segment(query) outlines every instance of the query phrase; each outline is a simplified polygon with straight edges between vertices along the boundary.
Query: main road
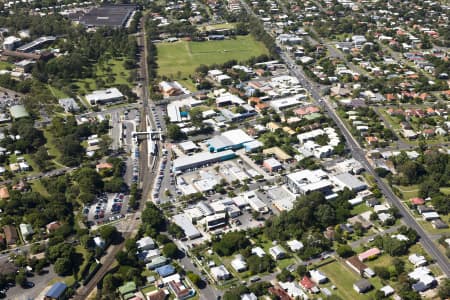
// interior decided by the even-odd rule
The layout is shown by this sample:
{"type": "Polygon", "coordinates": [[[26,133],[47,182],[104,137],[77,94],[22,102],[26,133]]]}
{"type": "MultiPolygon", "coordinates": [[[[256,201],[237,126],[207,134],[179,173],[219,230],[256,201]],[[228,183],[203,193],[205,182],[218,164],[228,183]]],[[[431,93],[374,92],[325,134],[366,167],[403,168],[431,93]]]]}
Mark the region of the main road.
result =
{"type": "MultiPolygon", "coordinates": [[[[390,187],[377,175],[367,158],[365,152],[355,139],[338,115],[331,104],[325,99],[323,99],[318,88],[317,83],[312,82],[298,66],[294,60],[285,51],[280,51],[280,56],[288,66],[291,74],[297,77],[300,82],[309,92],[316,103],[322,107],[328,115],[337,125],[343,135],[352,154],[353,158],[362,163],[368,173],[374,177],[381,191],[387,199],[389,203],[397,207],[403,218],[404,223],[416,231],[420,237],[420,242],[425,249],[436,262],[445,274],[450,278],[450,265],[449,261],[420,225],[416,220],[409,210],[402,202],[392,191],[390,187]]],[[[243,6],[248,13],[258,17],[250,8],[244,0],[240,0],[243,6]]]]}

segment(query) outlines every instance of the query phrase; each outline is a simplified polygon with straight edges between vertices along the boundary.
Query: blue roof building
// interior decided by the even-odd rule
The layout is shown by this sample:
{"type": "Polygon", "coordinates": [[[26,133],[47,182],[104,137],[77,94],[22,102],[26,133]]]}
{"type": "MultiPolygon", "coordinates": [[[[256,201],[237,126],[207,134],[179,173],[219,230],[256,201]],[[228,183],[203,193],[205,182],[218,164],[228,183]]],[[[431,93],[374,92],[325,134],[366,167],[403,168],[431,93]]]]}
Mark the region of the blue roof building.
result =
{"type": "Polygon", "coordinates": [[[46,294],[45,297],[45,299],[54,299],[58,300],[63,298],[62,297],[67,289],[67,285],[65,283],[61,282],[57,282],[52,286],[46,294]]]}
{"type": "Polygon", "coordinates": [[[155,269],[156,272],[162,277],[166,277],[175,273],[176,270],[175,269],[173,265],[169,264],[168,264],[155,269]]]}

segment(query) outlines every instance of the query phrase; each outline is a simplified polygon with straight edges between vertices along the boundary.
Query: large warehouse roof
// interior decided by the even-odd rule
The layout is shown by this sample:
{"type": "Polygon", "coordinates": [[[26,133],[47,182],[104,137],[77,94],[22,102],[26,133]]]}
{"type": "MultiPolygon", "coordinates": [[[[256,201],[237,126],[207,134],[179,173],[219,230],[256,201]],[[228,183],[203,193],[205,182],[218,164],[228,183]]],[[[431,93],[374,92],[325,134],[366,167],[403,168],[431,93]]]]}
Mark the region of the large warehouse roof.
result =
{"type": "Polygon", "coordinates": [[[235,129],[224,132],[220,135],[214,137],[208,141],[209,147],[217,151],[218,150],[226,148],[233,147],[237,145],[242,145],[245,143],[255,140],[247,134],[241,129],[235,129]]]}
{"type": "Polygon", "coordinates": [[[124,27],[127,21],[137,6],[133,5],[104,5],[104,6],[93,8],[80,19],[80,23],[85,26],[92,27],[124,27]]]}
{"type": "Polygon", "coordinates": [[[179,215],[174,215],[172,218],[175,224],[176,224],[181,228],[182,228],[184,232],[186,237],[190,239],[193,239],[201,236],[201,234],[188,218],[185,214],[177,214],[179,215]]]}
{"type": "Polygon", "coordinates": [[[178,158],[173,161],[173,168],[175,171],[180,170],[184,170],[186,169],[199,167],[205,164],[212,163],[222,160],[228,159],[235,156],[235,153],[231,150],[228,150],[216,153],[206,152],[197,153],[191,156],[183,156],[178,158]]]}

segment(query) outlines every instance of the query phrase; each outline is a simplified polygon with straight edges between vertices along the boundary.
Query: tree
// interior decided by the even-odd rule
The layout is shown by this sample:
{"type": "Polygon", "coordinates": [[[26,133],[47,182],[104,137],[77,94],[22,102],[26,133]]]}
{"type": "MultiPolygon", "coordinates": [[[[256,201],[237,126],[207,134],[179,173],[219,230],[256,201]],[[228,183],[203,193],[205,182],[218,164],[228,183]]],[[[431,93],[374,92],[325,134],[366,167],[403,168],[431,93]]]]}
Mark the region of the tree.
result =
{"type": "Polygon", "coordinates": [[[323,228],[325,228],[330,225],[334,224],[335,220],[335,213],[333,209],[330,205],[324,204],[318,206],[316,212],[315,210],[315,215],[316,219],[320,224],[323,228]]]}
{"type": "Polygon", "coordinates": [[[222,236],[222,240],[213,242],[213,247],[214,251],[218,253],[221,256],[228,256],[241,249],[243,249],[250,244],[248,240],[245,236],[245,232],[228,232],[222,236]]]}
{"type": "Polygon", "coordinates": [[[54,265],[54,269],[57,274],[61,276],[63,276],[68,275],[72,273],[72,264],[70,259],[66,257],[61,257],[57,259],[54,265]]]}
{"type": "Polygon", "coordinates": [[[438,294],[441,300],[442,299],[448,299],[450,296],[450,279],[446,278],[440,284],[439,291],[438,289],[438,294]]]}
{"type": "Polygon", "coordinates": [[[21,287],[25,286],[25,285],[27,281],[27,277],[25,273],[24,272],[20,272],[16,275],[15,280],[16,284],[21,286],[21,287]]]}
{"type": "Polygon", "coordinates": [[[345,258],[352,256],[355,253],[352,248],[348,245],[342,245],[338,247],[336,251],[339,256],[345,258]]]}
{"type": "Polygon", "coordinates": [[[118,241],[120,237],[120,235],[116,227],[111,225],[106,225],[101,227],[100,227],[99,231],[100,237],[104,239],[106,243],[106,244],[113,243],[118,241]]]}
{"type": "Polygon", "coordinates": [[[183,139],[184,137],[185,139],[185,135],[181,130],[181,128],[177,125],[173,124],[169,124],[167,127],[167,133],[169,138],[175,141],[178,141],[183,139]]]}
{"type": "Polygon", "coordinates": [[[179,251],[177,247],[173,242],[168,242],[170,243],[165,244],[162,251],[165,256],[173,259],[178,257],[179,251]]]}
{"type": "Polygon", "coordinates": [[[168,228],[168,232],[173,236],[177,238],[181,238],[185,236],[183,229],[176,224],[174,223],[170,223],[168,228]]]}
{"type": "Polygon", "coordinates": [[[282,273],[277,274],[276,279],[282,282],[291,281],[293,279],[293,275],[286,269],[284,269],[280,272],[282,273]]]}
{"type": "Polygon", "coordinates": [[[389,280],[390,278],[390,274],[389,270],[385,267],[377,266],[375,266],[374,269],[375,274],[381,278],[385,280],[389,280]]]}
{"type": "Polygon", "coordinates": [[[189,273],[188,271],[187,276],[191,282],[197,286],[198,287],[201,283],[202,282],[201,277],[197,274],[190,272],[189,273]]]}
{"type": "Polygon", "coordinates": [[[261,258],[255,255],[252,255],[247,258],[247,262],[249,270],[252,274],[256,274],[266,272],[271,272],[275,266],[275,264],[273,260],[268,256],[263,256],[265,257],[261,258]]]}
{"type": "Polygon", "coordinates": [[[308,271],[306,266],[304,265],[299,265],[296,270],[297,274],[301,277],[305,276],[306,275],[308,271]]]}
{"type": "Polygon", "coordinates": [[[384,168],[377,167],[379,168],[375,168],[375,171],[379,177],[385,178],[390,172],[390,171],[384,168]]]}

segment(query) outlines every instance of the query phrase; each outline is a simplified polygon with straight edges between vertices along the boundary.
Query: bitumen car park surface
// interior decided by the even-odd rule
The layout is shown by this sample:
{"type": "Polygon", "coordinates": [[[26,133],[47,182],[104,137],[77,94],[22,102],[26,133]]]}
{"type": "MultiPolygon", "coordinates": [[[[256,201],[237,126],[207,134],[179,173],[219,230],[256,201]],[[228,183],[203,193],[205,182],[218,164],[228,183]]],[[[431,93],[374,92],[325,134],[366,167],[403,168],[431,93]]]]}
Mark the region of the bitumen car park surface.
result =
{"type": "Polygon", "coordinates": [[[127,213],[128,205],[128,196],[121,193],[103,193],[98,195],[95,202],[91,205],[83,208],[83,213],[92,224],[100,224],[109,222],[120,219],[127,213]]]}

